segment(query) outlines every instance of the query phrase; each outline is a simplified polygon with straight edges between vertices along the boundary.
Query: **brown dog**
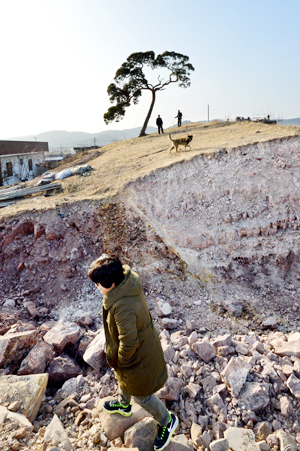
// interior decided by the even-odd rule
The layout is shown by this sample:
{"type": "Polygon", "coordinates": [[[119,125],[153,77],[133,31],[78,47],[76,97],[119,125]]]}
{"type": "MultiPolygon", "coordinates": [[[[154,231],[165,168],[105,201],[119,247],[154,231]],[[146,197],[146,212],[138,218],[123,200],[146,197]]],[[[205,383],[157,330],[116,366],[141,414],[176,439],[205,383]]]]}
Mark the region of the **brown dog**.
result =
{"type": "Polygon", "coordinates": [[[184,138],[174,139],[171,138],[171,134],[169,134],[169,139],[172,143],[173,144],[171,148],[170,149],[170,153],[173,148],[177,149],[176,150],[176,152],[178,152],[178,148],[181,144],[182,145],[185,147],[185,151],[187,146],[191,149],[190,145],[188,144],[192,141],[193,137],[192,135],[186,135],[188,136],[184,138]]]}

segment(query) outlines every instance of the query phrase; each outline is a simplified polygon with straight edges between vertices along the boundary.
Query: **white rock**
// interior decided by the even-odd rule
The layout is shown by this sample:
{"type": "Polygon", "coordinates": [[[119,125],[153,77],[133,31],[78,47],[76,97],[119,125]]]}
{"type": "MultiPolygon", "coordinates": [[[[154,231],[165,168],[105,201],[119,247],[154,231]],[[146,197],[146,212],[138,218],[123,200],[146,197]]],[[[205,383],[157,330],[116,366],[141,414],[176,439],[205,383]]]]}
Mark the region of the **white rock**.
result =
{"type": "Polygon", "coordinates": [[[174,348],[172,344],[169,340],[164,339],[162,340],[161,341],[161,345],[163,350],[165,361],[168,362],[172,361],[173,358],[175,354],[175,352],[174,348]]]}
{"type": "Polygon", "coordinates": [[[257,451],[257,448],[255,444],[255,436],[252,430],[234,427],[229,427],[224,433],[224,437],[227,439],[229,446],[232,451],[257,451]]]}
{"type": "Polygon", "coordinates": [[[161,300],[158,300],[156,304],[155,310],[158,316],[161,317],[165,317],[169,316],[172,312],[172,308],[170,304],[161,300]]]}
{"type": "Polygon", "coordinates": [[[67,434],[64,429],[63,425],[56,414],[55,414],[52,420],[45,430],[44,439],[44,443],[62,447],[66,451],[72,451],[72,445],[69,439],[67,434]]]}
{"type": "Polygon", "coordinates": [[[290,341],[288,342],[282,341],[276,343],[274,351],[275,353],[276,354],[282,357],[285,356],[294,356],[300,358],[300,341],[290,341]]]}
{"type": "Polygon", "coordinates": [[[196,331],[193,331],[188,338],[188,342],[190,346],[191,347],[194,343],[198,341],[198,335],[196,331]]]}
{"type": "Polygon", "coordinates": [[[15,308],[16,304],[16,302],[12,299],[8,299],[4,302],[3,307],[10,308],[15,308]]]}
{"type": "Polygon", "coordinates": [[[224,438],[222,439],[216,440],[210,443],[210,448],[209,446],[210,451],[228,451],[229,445],[228,440],[224,438]]]}
{"type": "Polygon", "coordinates": [[[225,368],[221,373],[221,377],[223,381],[234,396],[237,397],[239,394],[247,378],[249,372],[251,368],[251,365],[243,360],[239,357],[232,357],[225,368]]]}

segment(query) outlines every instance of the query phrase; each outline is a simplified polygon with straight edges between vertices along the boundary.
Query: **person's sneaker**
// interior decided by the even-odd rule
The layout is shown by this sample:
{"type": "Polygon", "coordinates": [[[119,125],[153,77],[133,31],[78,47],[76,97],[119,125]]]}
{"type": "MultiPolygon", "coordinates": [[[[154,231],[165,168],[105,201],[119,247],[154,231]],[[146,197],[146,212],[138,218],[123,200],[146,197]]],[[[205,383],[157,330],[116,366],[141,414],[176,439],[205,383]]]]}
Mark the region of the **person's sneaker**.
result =
{"type": "Polygon", "coordinates": [[[103,406],[103,410],[110,414],[117,413],[118,413],[126,417],[129,417],[131,414],[131,404],[130,404],[126,406],[122,404],[117,400],[109,400],[111,401],[106,401],[103,406]]]}
{"type": "Polygon", "coordinates": [[[178,425],[178,418],[172,413],[170,413],[170,420],[168,424],[167,425],[163,427],[159,425],[158,429],[158,433],[156,439],[155,438],[154,448],[156,451],[160,451],[164,449],[169,443],[173,434],[176,429],[178,425]]]}

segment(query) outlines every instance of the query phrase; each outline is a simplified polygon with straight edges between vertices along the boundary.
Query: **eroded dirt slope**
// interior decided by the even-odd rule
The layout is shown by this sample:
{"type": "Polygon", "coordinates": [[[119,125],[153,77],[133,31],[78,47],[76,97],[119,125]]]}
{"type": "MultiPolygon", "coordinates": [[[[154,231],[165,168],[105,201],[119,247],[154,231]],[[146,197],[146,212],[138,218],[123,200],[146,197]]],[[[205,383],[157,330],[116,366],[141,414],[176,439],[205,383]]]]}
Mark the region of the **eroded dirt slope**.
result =
{"type": "Polygon", "coordinates": [[[187,265],[188,270],[203,282],[217,290],[217,294],[225,303],[237,297],[246,300],[254,307],[259,308],[265,296],[270,295],[269,305],[274,311],[284,306],[288,308],[291,301],[298,303],[298,290],[300,277],[299,254],[300,241],[299,237],[300,217],[299,205],[300,169],[300,139],[297,137],[277,140],[245,146],[228,150],[224,149],[209,155],[201,155],[167,169],[157,171],[141,183],[133,182],[127,192],[127,200],[148,221],[161,237],[187,265]]]}
{"type": "Polygon", "coordinates": [[[20,309],[10,320],[26,314],[23,308],[24,300],[35,300],[45,318],[63,316],[76,317],[89,310],[101,321],[100,298],[87,278],[87,269],[91,261],[102,252],[111,250],[117,252],[142,275],[151,309],[158,297],[169,300],[179,321],[192,317],[212,330],[216,327],[224,330],[258,325],[265,317],[275,313],[283,327],[293,328],[297,325],[299,262],[299,128],[250,123],[230,124],[215,123],[206,128],[203,124],[190,124],[180,130],[172,129],[172,135],[182,136],[186,133],[193,134],[192,151],[170,154],[168,136],[154,135],[113,144],[101,149],[101,155],[90,162],[94,169],[90,177],[71,177],[62,181],[62,191],[49,197],[37,196],[22,200],[0,211],[1,217],[0,230],[1,302],[13,297],[20,309]],[[243,312],[237,321],[230,314],[239,310],[243,312]]]}

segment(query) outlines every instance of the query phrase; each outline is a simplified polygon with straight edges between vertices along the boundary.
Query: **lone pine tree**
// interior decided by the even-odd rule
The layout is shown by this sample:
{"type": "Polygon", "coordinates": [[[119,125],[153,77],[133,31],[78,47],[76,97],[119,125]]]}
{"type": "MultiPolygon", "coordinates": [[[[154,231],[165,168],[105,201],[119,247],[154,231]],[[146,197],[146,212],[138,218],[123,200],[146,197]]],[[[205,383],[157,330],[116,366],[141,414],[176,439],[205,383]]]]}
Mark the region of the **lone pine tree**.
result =
{"type": "Polygon", "coordinates": [[[194,67],[189,63],[189,57],[178,53],[166,51],[155,58],[155,54],[152,50],[147,52],[139,52],[131,54],[117,71],[114,78],[115,82],[110,84],[107,90],[111,103],[115,103],[104,115],[104,121],[107,124],[113,121],[120,121],[125,115],[125,109],[132,104],[138,104],[139,99],[144,89],[152,92],[152,99],[150,107],[139,136],[145,136],[148,123],[152,112],[156,97],[156,91],[162,91],[167,86],[172,83],[179,83],[179,87],[186,88],[190,86],[190,72],[194,71],[194,67]],[[165,80],[158,75],[156,84],[151,84],[147,79],[144,72],[145,66],[154,69],[165,69],[169,70],[169,78],[165,80]]]}

